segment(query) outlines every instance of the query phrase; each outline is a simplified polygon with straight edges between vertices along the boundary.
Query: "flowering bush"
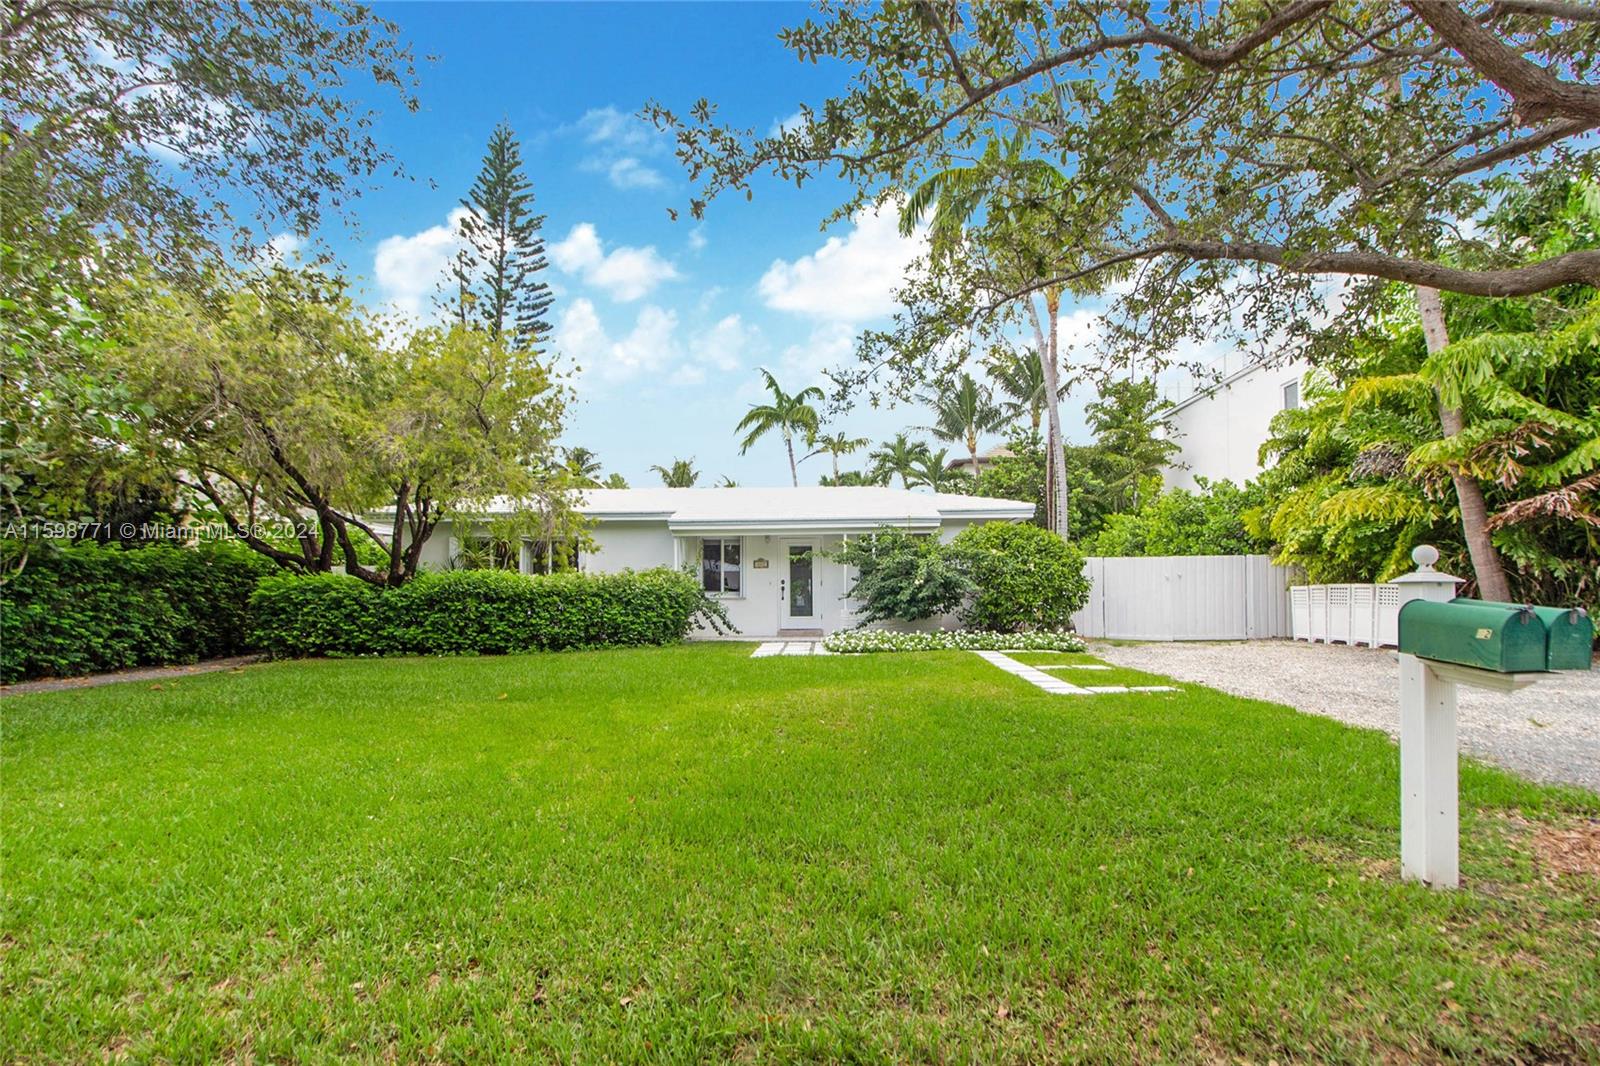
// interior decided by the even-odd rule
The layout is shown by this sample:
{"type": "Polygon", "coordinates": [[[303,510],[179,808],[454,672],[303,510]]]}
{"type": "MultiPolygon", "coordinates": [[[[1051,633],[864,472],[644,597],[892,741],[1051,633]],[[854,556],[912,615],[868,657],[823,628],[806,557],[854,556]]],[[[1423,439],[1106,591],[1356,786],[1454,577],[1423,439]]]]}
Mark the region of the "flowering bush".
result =
{"type": "Polygon", "coordinates": [[[852,629],[835,632],[824,638],[823,645],[826,650],[837,653],[913,652],[942,650],[1043,651],[1080,652],[1086,649],[1084,641],[1074,633],[1058,631],[1034,631],[1011,633],[988,631],[966,631],[894,632],[879,630],[852,629]]]}

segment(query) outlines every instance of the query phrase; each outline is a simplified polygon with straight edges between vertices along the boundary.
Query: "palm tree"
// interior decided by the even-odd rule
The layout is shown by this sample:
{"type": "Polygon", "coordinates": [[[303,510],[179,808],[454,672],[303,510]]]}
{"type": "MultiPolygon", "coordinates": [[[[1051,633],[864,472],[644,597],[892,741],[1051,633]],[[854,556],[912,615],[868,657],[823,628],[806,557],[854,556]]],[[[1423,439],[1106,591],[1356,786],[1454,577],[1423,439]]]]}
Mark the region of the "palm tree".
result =
{"type": "Polygon", "coordinates": [[[693,457],[687,459],[675,458],[670,468],[654,465],[650,469],[659,474],[665,487],[682,488],[693,487],[700,474],[693,467],[693,457]]]}
{"type": "Polygon", "coordinates": [[[722,475],[717,482],[715,487],[720,488],[730,488],[739,487],[738,482],[727,475],[722,475]]]}
{"type": "Polygon", "coordinates": [[[579,485],[586,487],[598,487],[602,465],[594,452],[587,448],[579,446],[565,449],[565,466],[567,471],[579,485]]]}
{"type": "Polygon", "coordinates": [[[1033,350],[1019,350],[1009,347],[995,352],[988,364],[988,369],[999,389],[1010,401],[1003,404],[1009,418],[1019,418],[1026,412],[1035,436],[1039,433],[1044,413],[1047,390],[1042,362],[1033,350]]]}
{"type": "Polygon", "coordinates": [[[603,487],[611,489],[626,489],[630,487],[624,476],[617,472],[613,472],[604,480],[603,487]]]}
{"type": "Polygon", "coordinates": [[[772,395],[772,402],[753,406],[736,428],[736,432],[748,431],[741,444],[740,454],[744,455],[756,441],[769,432],[775,430],[781,434],[787,450],[793,485],[798,488],[797,464],[793,444],[794,433],[801,432],[809,439],[819,429],[820,417],[811,402],[821,402],[825,396],[819,388],[811,386],[791,395],[784,391],[770,372],[763,367],[761,372],[772,395]]]}
{"type": "Polygon", "coordinates": [[[910,441],[904,433],[899,433],[890,441],[869,453],[868,458],[871,462],[874,475],[887,478],[899,475],[903,488],[909,488],[920,457],[927,452],[927,444],[910,441]]]}
{"type": "Polygon", "coordinates": [[[935,492],[941,492],[954,481],[959,480],[960,475],[947,468],[949,448],[941,448],[936,453],[924,446],[911,467],[912,484],[925,485],[935,492]]]}
{"type": "Polygon", "coordinates": [[[853,453],[869,443],[868,437],[848,438],[841,432],[830,435],[814,436],[807,443],[813,449],[801,461],[823,453],[829,454],[832,459],[833,477],[836,482],[840,478],[839,456],[853,453]]]}
{"type": "Polygon", "coordinates": [[[962,372],[954,390],[942,392],[927,399],[935,414],[935,423],[928,428],[938,439],[966,445],[973,465],[974,477],[980,472],[978,450],[979,436],[984,433],[996,431],[1004,427],[1006,420],[1005,410],[995,403],[989,389],[978,384],[970,373],[962,372]]]}

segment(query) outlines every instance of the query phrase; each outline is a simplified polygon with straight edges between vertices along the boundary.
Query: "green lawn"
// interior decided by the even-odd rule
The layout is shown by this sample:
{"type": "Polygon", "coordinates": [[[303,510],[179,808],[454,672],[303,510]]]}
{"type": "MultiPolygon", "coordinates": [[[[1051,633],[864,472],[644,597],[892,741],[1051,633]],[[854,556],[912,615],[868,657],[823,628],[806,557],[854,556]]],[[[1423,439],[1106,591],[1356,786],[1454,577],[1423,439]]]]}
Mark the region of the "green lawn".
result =
{"type": "Polygon", "coordinates": [[[1600,890],[1594,878],[1542,870],[1516,808],[1536,824],[1600,813],[1596,796],[1543,788],[1470,763],[1463,770],[1465,891],[1444,894],[1397,882],[1397,751],[1384,736],[1189,686],[1180,693],[1052,697],[964,653],[749,660],[749,646],[727,645],[501,658],[298,662],[185,679],[7,699],[3,705],[3,1060],[489,1060],[524,1054],[555,1060],[1232,1060],[1594,1059],[1600,1055],[1600,890]]]}

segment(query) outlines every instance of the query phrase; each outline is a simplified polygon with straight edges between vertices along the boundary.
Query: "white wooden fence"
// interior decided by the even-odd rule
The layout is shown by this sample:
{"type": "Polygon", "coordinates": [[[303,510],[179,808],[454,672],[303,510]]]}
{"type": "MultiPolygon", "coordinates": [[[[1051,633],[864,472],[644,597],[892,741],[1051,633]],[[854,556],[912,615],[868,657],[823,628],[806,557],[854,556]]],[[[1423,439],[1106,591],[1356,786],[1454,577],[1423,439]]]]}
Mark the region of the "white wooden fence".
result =
{"type": "Polygon", "coordinates": [[[1232,556],[1088,557],[1085,572],[1091,583],[1090,601],[1073,618],[1074,629],[1084,636],[1136,640],[1227,640],[1290,637],[1289,569],[1272,565],[1267,555],[1232,556]]]}
{"type": "Polygon", "coordinates": [[[1400,603],[1400,587],[1392,584],[1331,584],[1327,585],[1297,585],[1290,588],[1291,635],[1295,639],[1313,642],[1363,644],[1373,647],[1397,645],[1398,614],[1400,603]]]}

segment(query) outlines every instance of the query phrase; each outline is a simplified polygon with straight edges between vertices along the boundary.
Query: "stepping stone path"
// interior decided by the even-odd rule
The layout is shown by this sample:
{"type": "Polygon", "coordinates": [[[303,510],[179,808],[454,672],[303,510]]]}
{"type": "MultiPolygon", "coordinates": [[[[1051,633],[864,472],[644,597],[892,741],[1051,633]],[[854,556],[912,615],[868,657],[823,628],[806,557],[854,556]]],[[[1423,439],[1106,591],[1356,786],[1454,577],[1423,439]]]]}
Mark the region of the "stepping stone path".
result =
{"type": "MultiPolygon", "coordinates": [[[[1175,692],[1180,690],[1172,686],[1159,685],[1145,686],[1088,685],[1079,686],[1043,671],[1048,670],[1068,670],[1105,671],[1113,668],[1102,664],[1050,664],[1040,668],[1021,663],[1000,652],[990,651],[975,651],[976,655],[993,665],[1052,694],[1073,695],[1089,695],[1137,692],[1175,692]]],[[[834,655],[820,641],[770,641],[759,644],[752,654],[752,658],[781,656],[834,655]]]]}
{"type": "Polygon", "coordinates": [[[775,641],[761,643],[752,654],[752,658],[758,658],[782,655],[830,655],[834,654],[823,647],[821,641],[775,641]]]}
{"type": "MultiPolygon", "coordinates": [[[[1137,692],[1175,692],[1180,690],[1172,686],[1078,686],[1044,672],[1040,669],[1017,661],[1002,653],[991,651],[976,651],[976,655],[1004,671],[1030,683],[1044,691],[1054,694],[1077,695],[1089,695],[1137,692]]],[[[1068,668],[1068,664],[1052,664],[1048,669],[1068,668]]],[[[1094,667],[1086,665],[1077,668],[1086,669],[1094,667]]]]}

